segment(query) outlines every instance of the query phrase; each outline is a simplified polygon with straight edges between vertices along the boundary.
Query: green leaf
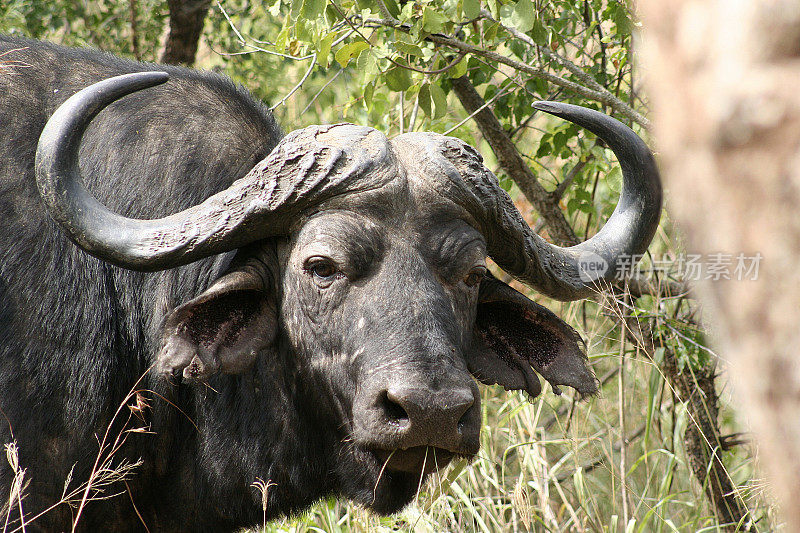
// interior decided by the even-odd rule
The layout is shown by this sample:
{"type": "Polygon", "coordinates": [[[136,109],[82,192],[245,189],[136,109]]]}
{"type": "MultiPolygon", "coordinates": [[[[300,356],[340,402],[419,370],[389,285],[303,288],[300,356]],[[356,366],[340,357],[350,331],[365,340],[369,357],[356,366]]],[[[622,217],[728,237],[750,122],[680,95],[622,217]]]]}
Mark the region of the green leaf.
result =
{"type": "Polygon", "coordinates": [[[607,183],[611,183],[620,184],[622,176],[622,171],[620,166],[614,166],[607,174],[605,179],[607,183]]]}
{"type": "Polygon", "coordinates": [[[541,140],[540,144],[536,153],[536,158],[541,158],[550,155],[552,152],[552,145],[548,142],[541,140]]]}
{"type": "Polygon", "coordinates": [[[519,0],[510,18],[512,25],[522,32],[527,32],[532,29],[536,18],[536,14],[534,6],[531,0],[519,0]]]}
{"type": "Polygon", "coordinates": [[[268,9],[269,13],[274,17],[276,17],[280,14],[282,6],[282,1],[280,0],[276,0],[274,4],[268,9]]]}
{"type": "Polygon", "coordinates": [[[359,72],[364,73],[368,69],[368,65],[371,54],[365,50],[360,51],[356,57],[355,64],[359,72]]]}
{"type": "Polygon", "coordinates": [[[395,66],[387,71],[384,77],[386,84],[391,90],[400,92],[408,89],[412,83],[410,72],[405,68],[395,66]]]}
{"type": "Polygon", "coordinates": [[[489,8],[493,18],[496,20],[500,17],[500,10],[502,5],[499,0],[488,0],[489,8]]]}
{"type": "Polygon", "coordinates": [[[369,44],[363,41],[355,41],[347,44],[341,47],[335,54],[335,58],[342,68],[346,67],[352,57],[356,57],[365,49],[369,48],[369,44]]]}
{"type": "Polygon", "coordinates": [[[514,26],[513,22],[511,18],[513,15],[515,6],[512,4],[507,4],[499,6],[499,18],[501,23],[506,26],[514,26]]]}
{"type": "Polygon", "coordinates": [[[566,145],[568,138],[566,133],[562,131],[559,131],[554,134],[553,139],[553,146],[555,151],[559,151],[563,149],[566,145]]]}
{"type": "Polygon", "coordinates": [[[326,69],[329,65],[329,55],[331,47],[333,41],[335,36],[335,32],[331,32],[323,37],[320,41],[317,47],[317,59],[320,64],[326,69]]]}
{"type": "Polygon", "coordinates": [[[414,11],[416,4],[415,2],[405,2],[401,8],[401,12],[399,18],[402,21],[408,21],[413,19],[411,18],[415,18],[414,11]]]}
{"type": "Polygon", "coordinates": [[[582,201],[590,204],[592,200],[590,192],[584,189],[576,189],[574,192],[574,196],[578,199],[582,201]]]}
{"type": "Polygon", "coordinates": [[[303,0],[291,0],[290,5],[290,17],[292,21],[296,20],[303,6],[303,0]]]}
{"type": "Polygon", "coordinates": [[[484,38],[489,41],[496,39],[500,25],[499,23],[495,22],[488,27],[484,32],[484,38]]]}
{"type": "Polygon", "coordinates": [[[371,105],[374,92],[374,84],[375,83],[371,82],[366,85],[364,91],[364,101],[368,109],[371,105]]]}
{"type": "Polygon", "coordinates": [[[432,98],[435,105],[435,114],[433,118],[437,119],[442,117],[447,114],[447,99],[446,95],[442,89],[436,84],[432,84],[430,87],[430,93],[432,98]]]}
{"type": "Polygon", "coordinates": [[[301,15],[307,19],[311,20],[315,20],[320,17],[323,13],[327,4],[326,0],[304,0],[301,11],[301,15]]]}
{"type": "Polygon", "coordinates": [[[466,58],[462,58],[459,62],[448,71],[448,76],[452,78],[458,78],[466,74],[468,62],[466,58]]]}
{"type": "Polygon", "coordinates": [[[580,206],[580,202],[573,198],[568,200],[567,204],[567,208],[569,216],[573,215],[576,210],[579,210],[580,206]]]}
{"type": "Polygon", "coordinates": [[[401,12],[399,7],[395,0],[383,0],[384,4],[391,15],[396,18],[400,15],[401,12]]]}
{"type": "Polygon", "coordinates": [[[423,52],[421,48],[415,44],[411,44],[401,41],[395,41],[394,45],[397,49],[399,51],[403,53],[414,55],[418,57],[423,57],[423,52]]]}
{"type": "Polygon", "coordinates": [[[611,17],[617,27],[618,32],[624,34],[630,34],[632,30],[632,24],[628,16],[627,10],[624,5],[615,5],[611,13],[611,17]]]}
{"type": "Polygon", "coordinates": [[[362,51],[357,60],[357,65],[363,76],[364,83],[372,81],[379,72],[379,68],[377,59],[370,49],[369,51],[362,51]]]}
{"type": "Polygon", "coordinates": [[[532,37],[535,43],[540,46],[549,46],[549,32],[537,17],[532,27],[532,37]]]}
{"type": "Polygon", "coordinates": [[[325,9],[325,21],[330,28],[332,26],[341,19],[341,15],[332,5],[328,5],[325,9]]]}
{"type": "Polygon", "coordinates": [[[432,105],[430,88],[430,84],[424,83],[421,87],[419,91],[418,98],[419,105],[423,110],[428,117],[433,117],[432,112],[432,105]]]}
{"type": "Polygon", "coordinates": [[[462,8],[465,16],[469,19],[473,19],[479,16],[480,12],[480,0],[463,0],[462,8]]]}
{"type": "Polygon", "coordinates": [[[423,12],[422,23],[423,30],[429,33],[438,33],[442,31],[445,22],[448,22],[448,18],[437,11],[428,7],[425,7],[423,12]]]}
{"type": "Polygon", "coordinates": [[[291,27],[287,25],[286,27],[281,30],[276,39],[275,44],[275,48],[277,52],[283,53],[285,52],[288,39],[289,32],[291,27]]]}

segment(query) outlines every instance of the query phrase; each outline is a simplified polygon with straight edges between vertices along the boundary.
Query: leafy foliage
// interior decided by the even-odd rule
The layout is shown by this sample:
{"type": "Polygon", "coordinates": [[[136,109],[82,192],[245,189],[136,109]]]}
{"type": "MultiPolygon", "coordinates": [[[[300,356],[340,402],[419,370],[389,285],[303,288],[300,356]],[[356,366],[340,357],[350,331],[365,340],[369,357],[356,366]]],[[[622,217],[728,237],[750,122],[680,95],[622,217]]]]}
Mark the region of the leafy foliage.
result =
{"type": "Polygon", "coordinates": [[[160,38],[167,20],[166,3],[158,0],[135,0],[131,2],[78,2],[35,0],[8,0],[0,3],[0,28],[3,32],[16,33],[32,38],[53,40],[70,46],[88,46],[143,60],[156,61],[160,48],[160,38]],[[136,20],[136,45],[131,20],[136,20]]]}

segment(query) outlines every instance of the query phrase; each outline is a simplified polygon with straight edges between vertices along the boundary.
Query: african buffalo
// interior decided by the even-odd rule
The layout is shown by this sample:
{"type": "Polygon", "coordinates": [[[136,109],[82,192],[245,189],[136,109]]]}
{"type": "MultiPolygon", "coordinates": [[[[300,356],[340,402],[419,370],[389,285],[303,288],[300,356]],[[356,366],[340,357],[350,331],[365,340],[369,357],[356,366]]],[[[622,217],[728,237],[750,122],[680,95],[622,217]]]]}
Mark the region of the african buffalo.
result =
{"type": "MultiPolygon", "coordinates": [[[[125,435],[111,463],[143,461],[128,479],[113,481],[104,494],[81,510],[80,525],[87,530],[173,530],[232,530],[262,521],[262,496],[253,482],[269,483],[266,518],[300,510],[327,494],[349,498],[379,513],[392,513],[411,501],[423,477],[458,456],[472,457],[479,448],[480,410],[476,380],[538,395],[542,389],[534,371],[553,383],[592,395],[598,388],[576,334],[565,322],[486,272],[486,256],[533,289],[562,301],[590,295],[596,279],[580,269],[585,256],[609,266],[602,274],[613,277],[624,256],[645,251],[659,220],[661,193],[656,167],[647,146],[626,126],[596,111],[545,101],[535,106],[599,134],[617,155],[625,175],[621,201],[605,227],[588,241],[567,250],[544,242],[524,221],[474,148],[457,139],[429,133],[407,133],[390,140],[372,128],[347,124],[311,126],[283,135],[267,108],[222,76],[187,69],[131,62],[104,53],[0,36],[0,324],[0,439],[17,442],[25,486],[21,507],[29,519],[60,500],[66,479],[75,486],[89,478],[104,435],[125,435]],[[137,432],[125,433],[130,389],[139,387],[137,432]]],[[[73,521],[76,508],[62,503],[27,527],[61,531],[73,521]]],[[[4,462],[0,485],[7,495],[15,472],[4,462]]],[[[16,502],[9,517],[20,520],[16,502]]]]}

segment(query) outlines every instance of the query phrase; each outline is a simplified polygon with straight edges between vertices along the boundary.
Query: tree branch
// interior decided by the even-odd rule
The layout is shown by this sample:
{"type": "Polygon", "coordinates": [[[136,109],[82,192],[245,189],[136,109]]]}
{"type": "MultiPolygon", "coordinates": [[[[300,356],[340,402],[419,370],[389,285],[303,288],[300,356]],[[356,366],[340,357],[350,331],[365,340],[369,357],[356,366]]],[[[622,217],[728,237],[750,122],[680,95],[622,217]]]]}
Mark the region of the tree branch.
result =
{"type": "MultiPolygon", "coordinates": [[[[495,62],[504,64],[519,71],[544,80],[591,100],[606,104],[616,113],[645,127],[649,127],[649,120],[616,97],[605,89],[601,91],[587,87],[519,61],[510,58],[499,53],[481,48],[452,37],[440,34],[431,34],[426,37],[428,41],[488,59],[495,62]]],[[[368,24],[392,27],[405,32],[410,31],[410,26],[406,24],[399,24],[392,19],[366,19],[363,23],[368,24]]]]}
{"type": "Polygon", "coordinates": [[[657,280],[648,279],[642,276],[635,275],[625,278],[624,281],[617,285],[626,290],[636,298],[647,295],[666,297],[690,297],[690,285],[687,281],[657,280]]]}
{"type": "Polygon", "coordinates": [[[131,45],[133,54],[137,61],[141,61],[142,59],[139,46],[139,39],[137,23],[137,0],[129,0],[129,14],[131,29],[131,45]]]}
{"type": "Polygon", "coordinates": [[[562,198],[567,189],[574,180],[576,176],[580,173],[592,157],[591,153],[587,158],[578,162],[570,171],[561,183],[559,183],[554,191],[552,191],[551,195],[556,202],[562,198]]]}
{"type": "Polygon", "coordinates": [[[684,438],[686,451],[692,473],[703,488],[709,501],[718,514],[723,528],[732,531],[757,531],[750,514],[721,459],[720,454],[726,444],[720,435],[718,423],[718,397],[714,383],[715,369],[713,365],[699,365],[695,368],[688,364],[681,369],[676,355],[662,337],[654,334],[652,320],[642,322],[628,313],[618,317],[627,338],[633,341],[650,359],[655,361],[655,348],[664,348],[663,360],[659,365],[669,384],[680,400],[685,403],[690,420],[684,438]]]}
{"type": "MultiPolygon", "coordinates": [[[[566,68],[590,88],[602,93],[606,93],[607,97],[619,100],[616,96],[600,84],[589,74],[569,60],[545,47],[540,46],[535,43],[532,38],[516,29],[500,24],[500,26],[513,36],[539,51],[543,55],[549,59],[555,61],[566,68]]],[[[487,10],[480,10],[483,17],[489,21],[496,22],[487,10]]],[[[630,107],[620,100],[619,103],[620,107],[630,107]]],[[[630,108],[630,112],[635,113],[634,109],[630,108]]]]}
{"type": "Polygon", "coordinates": [[[557,202],[553,202],[549,192],[543,188],[521,157],[514,144],[493,113],[488,107],[481,109],[486,103],[466,76],[451,80],[453,90],[468,113],[474,114],[474,119],[484,137],[490,145],[498,160],[499,165],[511,178],[545,221],[552,239],[559,245],[570,246],[578,243],[578,239],[559,207],[557,202]]]}

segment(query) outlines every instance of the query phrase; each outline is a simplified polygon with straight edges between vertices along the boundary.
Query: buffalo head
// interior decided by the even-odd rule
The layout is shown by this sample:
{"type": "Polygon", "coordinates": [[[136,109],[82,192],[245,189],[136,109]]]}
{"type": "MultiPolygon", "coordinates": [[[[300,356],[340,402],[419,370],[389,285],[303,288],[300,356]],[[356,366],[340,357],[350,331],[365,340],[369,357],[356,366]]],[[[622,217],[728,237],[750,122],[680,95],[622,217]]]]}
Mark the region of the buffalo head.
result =
{"type": "Polygon", "coordinates": [[[351,465],[351,478],[341,480],[340,492],[381,512],[394,511],[410,500],[424,475],[446,464],[454,456],[472,456],[478,451],[480,422],[479,393],[474,379],[537,396],[541,390],[537,372],[554,386],[568,385],[587,395],[598,391],[576,333],[550,312],[491,276],[485,267],[487,255],[522,282],[551,297],[566,301],[590,295],[598,279],[615,276],[623,257],[644,252],[659,219],[661,192],[655,165],[648,148],[629,128],[600,113],[571,105],[543,102],[536,107],[581,125],[601,136],[618,156],[624,174],[623,194],[613,216],[596,236],[573,248],[561,248],[543,241],[524,221],[475,150],[458,139],[427,133],[409,133],[390,140],[374,129],[346,124],[308,127],[288,134],[265,159],[227,189],[186,210],[158,220],[132,220],[107,210],[83,186],[76,160],[82,133],[99,110],[131,92],[167,81],[166,74],[150,72],[114,77],[79,92],[57,110],[41,135],[36,163],[38,186],[51,215],[75,243],[89,253],[123,268],[153,271],[179,266],[216,254],[237,250],[226,272],[200,294],[171,311],[164,320],[156,368],[171,380],[202,381],[217,373],[245,373],[255,361],[273,358],[280,351],[291,354],[303,384],[338,433],[337,461],[351,465]],[[590,275],[581,267],[586,258],[609,267],[590,275]]]}

